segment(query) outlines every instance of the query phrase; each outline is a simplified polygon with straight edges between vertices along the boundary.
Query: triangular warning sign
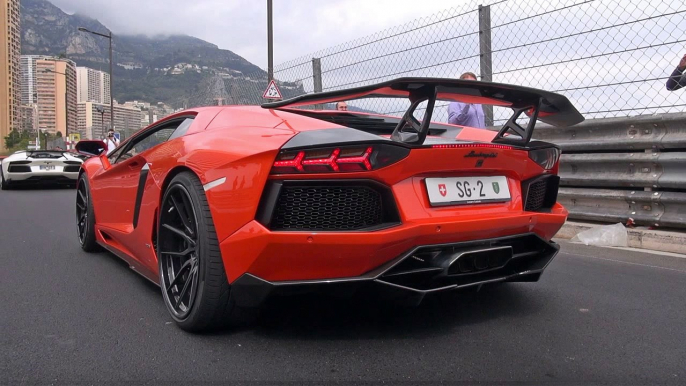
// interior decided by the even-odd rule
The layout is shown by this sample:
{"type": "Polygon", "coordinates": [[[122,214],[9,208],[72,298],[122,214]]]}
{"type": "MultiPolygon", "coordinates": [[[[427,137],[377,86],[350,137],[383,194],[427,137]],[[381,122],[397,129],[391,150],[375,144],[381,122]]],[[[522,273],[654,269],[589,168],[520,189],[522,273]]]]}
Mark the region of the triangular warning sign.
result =
{"type": "Polygon", "coordinates": [[[274,80],[271,80],[268,86],[264,92],[262,97],[266,99],[282,99],[282,96],[274,80]]]}

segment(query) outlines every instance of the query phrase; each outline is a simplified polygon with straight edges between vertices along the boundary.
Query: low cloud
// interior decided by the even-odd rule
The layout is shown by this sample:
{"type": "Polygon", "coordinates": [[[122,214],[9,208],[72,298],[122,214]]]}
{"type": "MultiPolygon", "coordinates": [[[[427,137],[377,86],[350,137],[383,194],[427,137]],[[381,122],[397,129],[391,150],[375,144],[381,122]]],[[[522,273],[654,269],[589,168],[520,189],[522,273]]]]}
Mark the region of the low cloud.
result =
{"type": "MultiPolygon", "coordinates": [[[[197,37],[237,53],[262,68],[267,67],[266,1],[197,0],[193,2],[177,0],[88,0],[50,0],[67,13],[78,13],[97,19],[117,34],[185,34],[197,37]]],[[[363,0],[302,0],[294,1],[274,0],[274,63],[278,64],[314,51],[335,45],[450,8],[455,2],[448,0],[436,0],[429,2],[386,0],[369,1],[363,0]]]]}

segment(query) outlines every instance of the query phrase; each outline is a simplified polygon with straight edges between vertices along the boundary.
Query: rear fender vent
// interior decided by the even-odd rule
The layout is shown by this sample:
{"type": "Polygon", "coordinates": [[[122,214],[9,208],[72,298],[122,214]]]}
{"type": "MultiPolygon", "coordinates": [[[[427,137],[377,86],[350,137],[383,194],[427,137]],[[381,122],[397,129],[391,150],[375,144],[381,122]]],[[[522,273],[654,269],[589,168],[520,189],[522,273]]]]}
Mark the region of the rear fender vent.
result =
{"type": "Polygon", "coordinates": [[[31,167],[23,164],[17,165],[14,163],[10,163],[9,167],[8,168],[8,172],[13,173],[27,173],[31,172],[31,167]]]}
{"type": "Polygon", "coordinates": [[[555,175],[542,175],[523,182],[522,183],[522,195],[524,199],[523,207],[525,211],[530,211],[543,212],[550,211],[556,202],[558,193],[560,177],[555,175]]]}
{"type": "Polygon", "coordinates": [[[270,181],[265,189],[256,219],[271,230],[280,231],[367,231],[380,229],[399,224],[400,220],[395,200],[389,188],[377,182],[368,180],[323,180],[299,181],[270,181]]]}
{"type": "Polygon", "coordinates": [[[64,166],[64,172],[71,173],[75,173],[79,172],[81,166],[75,165],[64,166]]]}

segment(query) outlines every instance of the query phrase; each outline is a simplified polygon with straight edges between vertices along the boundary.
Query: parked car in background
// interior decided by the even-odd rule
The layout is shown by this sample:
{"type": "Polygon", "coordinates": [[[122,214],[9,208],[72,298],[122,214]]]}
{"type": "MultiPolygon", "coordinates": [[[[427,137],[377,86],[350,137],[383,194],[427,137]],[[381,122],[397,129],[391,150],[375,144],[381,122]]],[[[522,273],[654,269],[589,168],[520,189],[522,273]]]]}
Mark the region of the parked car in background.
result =
{"type": "Polygon", "coordinates": [[[74,154],[66,151],[52,150],[24,150],[15,152],[15,153],[0,160],[1,164],[0,171],[0,189],[5,190],[22,185],[56,184],[60,185],[75,186],[78,176],[78,172],[84,159],[78,157],[74,154]]]}

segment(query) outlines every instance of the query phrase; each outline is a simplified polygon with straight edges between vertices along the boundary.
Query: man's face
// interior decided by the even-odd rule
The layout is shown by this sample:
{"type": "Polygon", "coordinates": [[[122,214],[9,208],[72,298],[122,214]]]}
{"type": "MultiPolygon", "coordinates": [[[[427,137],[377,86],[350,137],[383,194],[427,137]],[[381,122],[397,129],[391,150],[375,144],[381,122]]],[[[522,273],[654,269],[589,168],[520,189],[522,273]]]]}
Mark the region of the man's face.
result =
{"type": "Polygon", "coordinates": [[[114,138],[114,133],[110,131],[109,133],[108,131],[108,137],[112,138],[113,136],[114,138]]]}
{"type": "Polygon", "coordinates": [[[345,102],[341,102],[337,104],[337,110],[342,111],[347,111],[348,109],[347,104],[345,102]]]}

